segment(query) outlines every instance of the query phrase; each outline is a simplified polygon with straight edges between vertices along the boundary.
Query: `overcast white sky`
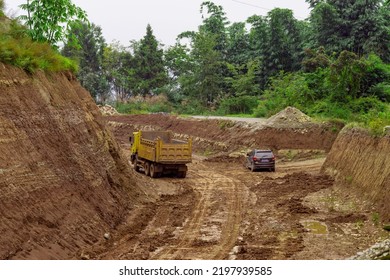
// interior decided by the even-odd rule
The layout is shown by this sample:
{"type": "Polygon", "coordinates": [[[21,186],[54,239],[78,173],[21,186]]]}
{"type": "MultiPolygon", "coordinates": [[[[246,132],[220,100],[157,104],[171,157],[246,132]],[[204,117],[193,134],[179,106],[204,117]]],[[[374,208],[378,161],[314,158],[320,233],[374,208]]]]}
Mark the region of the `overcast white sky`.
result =
{"type": "MultiPolygon", "coordinates": [[[[140,40],[146,33],[146,27],[148,23],[151,25],[155,36],[162,43],[167,46],[175,44],[176,36],[185,31],[196,30],[202,21],[200,11],[200,4],[206,0],[108,0],[73,0],[73,3],[85,10],[87,12],[89,20],[102,28],[105,39],[109,43],[116,39],[124,45],[129,45],[129,41],[134,40],[140,40]]],[[[303,0],[213,0],[214,3],[222,6],[230,22],[244,21],[250,16],[255,14],[260,15],[265,15],[275,7],[288,8],[294,11],[294,16],[298,19],[304,19],[308,17],[309,13],[308,4],[303,0]]],[[[19,15],[22,11],[17,7],[21,4],[26,2],[26,0],[5,0],[6,6],[6,10],[9,15],[19,15]]]]}

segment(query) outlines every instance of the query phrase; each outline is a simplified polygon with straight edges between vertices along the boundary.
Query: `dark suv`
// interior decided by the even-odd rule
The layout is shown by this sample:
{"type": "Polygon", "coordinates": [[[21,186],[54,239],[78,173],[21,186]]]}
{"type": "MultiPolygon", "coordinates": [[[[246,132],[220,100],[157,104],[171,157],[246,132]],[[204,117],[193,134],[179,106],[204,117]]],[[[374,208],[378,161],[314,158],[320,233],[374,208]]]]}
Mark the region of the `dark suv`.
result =
{"type": "Polygon", "coordinates": [[[254,149],[256,150],[253,150],[247,154],[245,166],[251,170],[252,172],[258,169],[268,169],[273,172],[275,172],[275,157],[272,151],[270,150],[260,150],[254,149]]]}

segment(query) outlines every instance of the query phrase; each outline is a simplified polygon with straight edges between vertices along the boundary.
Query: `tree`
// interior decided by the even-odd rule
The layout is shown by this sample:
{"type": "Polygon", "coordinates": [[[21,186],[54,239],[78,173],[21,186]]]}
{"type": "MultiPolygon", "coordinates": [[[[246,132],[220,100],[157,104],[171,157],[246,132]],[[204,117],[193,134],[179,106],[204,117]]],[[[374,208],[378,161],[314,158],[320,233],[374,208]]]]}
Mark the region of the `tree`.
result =
{"type": "Polygon", "coordinates": [[[312,31],[314,39],[314,47],[324,46],[328,52],[335,52],[338,54],[345,50],[356,53],[360,56],[369,54],[370,52],[374,52],[380,55],[382,59],[389,61],[390,43],[390,37],[389,30],[390,26],[389,19],[389,10],[387,5],[384,1],[378,0],[354,1],[356,0],[326,0],[315,5],[311,13],[312,31]]]}
{"type": "Polygon", "coordinates": [[[71,23],[76,22],[87,22],[87,16],[85,11],[73,4],[71,0],[26,0],[28,2],[19,6],[28,13],[19,17],[24,21],[29,29],[29,33],[33,40],[43,42],[48,42],[55,47],[60,42],[66,40],[71,23]]]}
{"type": "Polygon", "coordinates": [[[258,69],[259,65],[258,61],[250,61],[246,64],[240,66],[236,66],[228,63],[228,67],[232,74],[232,78],[231,76],[224,79],[230,84],[233,91],[233,96],[242,96],[246,95],[253,96],[257,95],[259,92],[259,88],[256,82],[256,73],[258,69]]]}
{"type": "Polygon", "coordinates": [[[202,25],[201,24],[200,29],[204,29],[203,31],[214,35],[216,44],[215,45],[215,49],[223,54],[226,54],[227,40],[226,26],[229,24],[225,13],[222,6],[217,5],[210,1],[206,1],[201,4],[200,12],[203,13],[205,8],[207,8],[207,13],[210,17],[204,17],[202,14],[202,18],[204,18],[202,25]]]}
{"type": "Polygon", "coordinates": [[[230,63],[241,65],[246,64],[250,57],[249,35],[245,27],[245,23],[243,22],[234,23],[227,28],[228,33],[227,50],[227,56],[226,60],[230,63]]]}
{"type": "Polygon", "coordinates": [[[67,41],[61,52],[65,56],[69,57],[79,62],[79,71],[77,75],[82,85],[89,91],[96,101],[105,103],[109,96],[109,87],[106,75],[104,74],[103,67],[103,61],[104,51],[106,44],[104,37],[103,37],[101,28],[92,23],[91,25],[84,23],[72,23],[69,34],[71,39],[67,41]]]}
{"type": "Polygon", "coordinates": [[[138,46],[134,49],[135,73],[137,80],[137,92],[145,96],[148,94],[152,94],[154,90],[163,86],[167,83],[168,80],[166,71],[164,66],[163,55],[163,50],[159,48],[159,44],[154,35],[151,27],[148,23],[146,30],[146,34],[140,42],[138,46]]]}
{"type": "Polygon", "coordinates": [[[258,59],[263,60],[265,54],[269,39],[269,28],[267,19],[264,17],[255,15],[248,18],[247,21],[251,26],[249,34],[249,38],[250,50],[251,54],[250,57],[253,61],[253,59],[258,59]]]}
{"type": "Polygon", "coordinates": [[[222,62],[221,53],[215,49],[217,42],[216,43],[217,38],[202,31],[198,33],[194,43],[193,53],[196,63],[196,68],[194,75],[196,79],[196,90],[197,96],[202,102],[203,106],[208,107],[213,106],[216,98],[221,95],[222,91],[223,80],[220,69],[222,68],[222,62]]]}
{"type": "Polygon", "coordinates": [[[271,76],[275,75],[280,71],[290,72],[299,70],[302,57],[302,43],[301,34],[298,22],[293,16],[292,10],[276,8],[269,12],[267,17],[269,25],[269,30],[268,41],[264,50],[263,59],[263,75],[265,75],[265,82],[271,76]]]}
{"type": "Polygon", "coordinates": [[[187,76],[191,76],[193,72],[192,73],[194,62],[191,56],[189,48],[186,46],[178,42],[173,46],[172,46],[165,51],[164,58],[165,64],[167,68],[168,72],[169,81],[169,85],[167,89],[167,95],[170,100],[176,103],[179,103],[184,100],[185,96],[183,89],[184,80],[186,80],[187,76]]]}
{"type": "Polygon", "coordinates": [[[116,102],[124,102],[133,95],[136,87],[136,84],[134,59],[129,50],[129,49],[123,46],[117,42],[115,42],[104,48],[103,70],[108,80],[112,94],[116,96],[116,102]]]}
{"type": "Polygon", "coordinates": [[[321,46],[325,48],[330,53],[334,52],[338,52],[340,49],[339,43],[340,37],[337,30],[340,25],[340,19],[337,10],[331,5],[327,3],[321,3],[316,5],[314,9],[311,13],[310,19],[312,28],[312,32],[311,40],[314,42],[310,45],[314,48],[317,48],[321,46]]]}

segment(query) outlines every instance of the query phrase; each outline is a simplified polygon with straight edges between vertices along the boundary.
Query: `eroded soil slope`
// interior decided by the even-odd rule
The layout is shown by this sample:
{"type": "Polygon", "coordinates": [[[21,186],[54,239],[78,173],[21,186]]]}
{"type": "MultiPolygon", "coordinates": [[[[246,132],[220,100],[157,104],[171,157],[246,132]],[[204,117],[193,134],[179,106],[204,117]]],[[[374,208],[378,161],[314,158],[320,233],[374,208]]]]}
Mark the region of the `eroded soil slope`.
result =
{"type": "Polygon", "coordinates": [[[138,200],[143,200],[145,196],[141,188],[135,184],[131,177],[127,160],[122,156],[118,146],[107,129],[99,111],[90,96],[70,74],[59,74],[47,75],[40,73],[31,76],[18,69],[0,64],[0,255],[0,259],[62,259],[79,258],[78,250],[103,238],[104,233],[115,227],[122,222],[123,218],[138,200]]]}
{"type": "Polygon", "coordinates": [[[323,171],[335,177],[344,190],[348,190],[357,199],[362,203],[375,208],[378,215],[378,220],[385,223],[390,223],[390,133],[383,137],[375,137],[371,136],[365,131],[355,128],[345,128],[339,135],[323,167],[323,171]]]}

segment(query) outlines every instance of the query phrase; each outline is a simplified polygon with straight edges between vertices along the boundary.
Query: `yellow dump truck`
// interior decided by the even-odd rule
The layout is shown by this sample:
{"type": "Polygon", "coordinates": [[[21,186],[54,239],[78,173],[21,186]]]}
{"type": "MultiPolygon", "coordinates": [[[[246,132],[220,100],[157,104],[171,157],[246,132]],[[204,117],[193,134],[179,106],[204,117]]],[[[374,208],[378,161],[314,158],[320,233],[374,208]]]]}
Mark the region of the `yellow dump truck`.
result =
{"type": "Polygon", "coordinates": [[[159,177],[163,174],[174,174],[180,178],[185,178],[187,173],[187,168],[186,164],[192,162],[192,140],[183,141],[175,139],[173,139],[173,133],[170,131],[136,131],[129,139],[131,143],[131,161],[136,171],[143,169],[145,174],[153,178],[159,177]]]}

